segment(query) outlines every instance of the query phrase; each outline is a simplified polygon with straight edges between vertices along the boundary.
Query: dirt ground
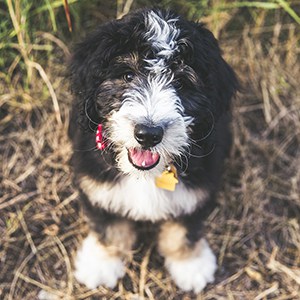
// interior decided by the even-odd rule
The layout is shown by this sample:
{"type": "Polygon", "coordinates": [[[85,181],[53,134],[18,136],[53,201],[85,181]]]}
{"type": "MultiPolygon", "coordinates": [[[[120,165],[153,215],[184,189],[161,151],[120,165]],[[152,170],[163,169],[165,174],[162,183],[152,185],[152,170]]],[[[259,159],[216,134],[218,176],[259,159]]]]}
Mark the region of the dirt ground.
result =
{"type": "Polygon", "coordinates": [[[68,163],[72,150],[66,134],[71,98],[63,67],[66,53],[57,45],[57,57],[52,59],[45,69],[54,88],[59,103],[59,115],[53,110],[53,98],[43,102],[37,101],[45,89],[38,79],[29,91],[25,91],[17,85],[13,88],[0,81],[3,92],[0,96],[0,158],[1,162],[0,213],[0,298],[5,300],[36,299],[185,299],[278,299],[300,299],[300,104],[299,25],[278,22],[273,26],[246,28],[221,35],[221,44],[226,58],[235,69],[242,84],[242,89],[233,103],[233,121],[234,143],[230,158],[226,164],[223,185],[218,197],[218,206],[206,222],[207,239],[218,257],[218,270],[215,283],[209,286],[199,295],[180,292],[174,285],[162,266],[162,262],[155,251],[155,244],[150,250],[142,249],[137,252],[129,266],[125,277],[114,291],[102,287],[91,291],[78,284],[73,277],[72,268],[74,254],[87,229],[79,204],[77,191],[72,184],[72,175],[68,163]],[[17,101],[21,97],[27,101],[17,101]]]}

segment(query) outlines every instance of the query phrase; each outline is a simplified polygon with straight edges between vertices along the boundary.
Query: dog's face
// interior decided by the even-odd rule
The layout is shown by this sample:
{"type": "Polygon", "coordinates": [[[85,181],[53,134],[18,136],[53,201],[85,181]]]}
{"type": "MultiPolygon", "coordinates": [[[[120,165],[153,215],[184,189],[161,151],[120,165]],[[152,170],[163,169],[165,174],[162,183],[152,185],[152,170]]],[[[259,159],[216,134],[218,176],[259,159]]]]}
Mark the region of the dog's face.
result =
{"type": "Polygon", "coordinates": [[[132,14],[121,20],[112,22],[101,27],[77,47],[71,68],[73,80],[73,88],[78,96],[84,120],[89,123],[88,127],[94,130],[96,124],[102,124],[107,147],[104,151],[114,151],[118,168],[125,173],[159,175],[172,161],[181,164],[190,156],[203,156],[207,154],[202,142],[207,139],[212,138],[214,125],[219,116],[228,108],[230,99],[235,89],[235,79],[231,70],[221,57],[217,43],[210,32],[200,25],[185,21],[170,13],[150,10],[132,14]]]}

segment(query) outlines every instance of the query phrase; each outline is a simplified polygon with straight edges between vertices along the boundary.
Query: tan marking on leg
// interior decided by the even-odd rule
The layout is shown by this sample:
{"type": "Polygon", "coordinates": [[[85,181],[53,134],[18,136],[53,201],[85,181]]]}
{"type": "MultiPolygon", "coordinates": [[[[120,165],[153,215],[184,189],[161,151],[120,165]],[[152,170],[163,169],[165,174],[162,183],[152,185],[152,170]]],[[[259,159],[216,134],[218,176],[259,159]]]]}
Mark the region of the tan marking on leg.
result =
{"type": "Polygon", "coordinates": [[[172,222],[166,222],[161,226],[161,230],[159,234],[158,241],[158,248],[160,253],[165,257],[170,257],[174,259],[184,259],[189,257],[193,254],[194,250],[189,244],[189,242],[186,236],[187,232],[186,228],[182,225],[178,223],[172,222]]]}
{"type": "Polygon", "coordinates": [[[200,248],[202,248],[202,243],[200,239],[195,245],[191,245],[187,237],[187,230],[182,224],[174,222],[166,222],[161,226],[161,230],[159,234],[158,241],[158,248],[161,255],[177,260],[190,258],[198,255],[200,248]]]}
{"type": "Polygon", "coordinates": [[[136,241],[136,234],[134,230],[133,226],[129,221],[123,220],[124,221],[115,222],[108,226],[105,232],[105,244],[109,252],[116,255],[121,256],[130,256],[133,247],[136,241]]]}

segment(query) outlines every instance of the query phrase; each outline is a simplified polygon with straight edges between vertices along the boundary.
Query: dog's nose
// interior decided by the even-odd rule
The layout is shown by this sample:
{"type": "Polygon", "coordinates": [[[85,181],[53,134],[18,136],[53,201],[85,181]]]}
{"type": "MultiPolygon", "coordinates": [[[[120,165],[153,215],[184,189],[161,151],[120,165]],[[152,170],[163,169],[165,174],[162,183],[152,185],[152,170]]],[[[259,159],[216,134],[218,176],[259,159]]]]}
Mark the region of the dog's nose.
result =
{"type": "Polygon", "coordinates": [[[163,137],[163,132],[164,134],[163,128],[159,126],[154,127],[150,127],[142,124],[137,124],[134,129],[134,136],[135,138],[138,142],[140,144],[145,148],[149,148],[154,146],[160,143],[163,137]]]}

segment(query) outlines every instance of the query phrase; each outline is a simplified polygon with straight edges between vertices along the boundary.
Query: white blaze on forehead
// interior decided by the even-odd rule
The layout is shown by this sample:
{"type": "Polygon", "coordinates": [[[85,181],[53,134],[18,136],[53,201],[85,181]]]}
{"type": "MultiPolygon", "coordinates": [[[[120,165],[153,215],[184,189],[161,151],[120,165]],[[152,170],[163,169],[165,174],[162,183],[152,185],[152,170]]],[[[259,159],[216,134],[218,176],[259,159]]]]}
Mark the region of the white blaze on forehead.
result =
{"type": "Polygon", "coordinates": [[[165,60],[170,58],[178,49],[178,43],[177,39],[181,31],[177,28],[176,23],[179,19],[164,19],[154,12],[152,11],[147,14],[145,18],[145,22],[147,30],[145,36],[152,46],[156,53],[156,58],[152,59],[145,59],[146,63],[149,65],[148,69],[150,69],[155,73],[163,72],[165,68],[165,60]]]}
{"type": "Polygon", "coordinates": [[[152,11],[146,15],[146,26],[148,30],[146,36],[156,50],[159,50],[158,55],[163,56],[170,57],[173,53],[178,48],[177,43],[177,39],[179,35],[180,31],[176,26],[177,19],[172,19],[166,20],[162,18],[154,12],[152,11]]]}

